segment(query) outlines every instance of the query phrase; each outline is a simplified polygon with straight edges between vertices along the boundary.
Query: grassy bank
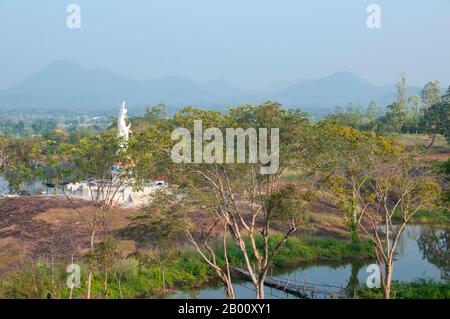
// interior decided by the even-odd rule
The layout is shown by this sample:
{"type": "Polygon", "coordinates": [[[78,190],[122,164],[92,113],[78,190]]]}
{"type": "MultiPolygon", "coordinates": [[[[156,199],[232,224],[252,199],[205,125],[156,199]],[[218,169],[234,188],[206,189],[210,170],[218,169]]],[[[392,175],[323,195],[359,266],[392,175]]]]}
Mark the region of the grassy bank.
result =
{"type": "MultiPolygon", "coordinates": [[[[53,266],[53,271],[50,263],[42,261],[32,267],[28,266],[12,275],[8,280],[0,284],[0,295],[6,298],[47,298],[50,292],[54,298],[69,298],[71,292],[66,283],[69,274],[65,272],[67,265],[60,263],[53,266]]],[[[108,298],[154,298],[163,296],[161,269],[159,265],[146,265],[141,263],[135,257],[119,260],[111,269],[108,275],[108,298]]],[[[176,287],[187,288],[198,285],[208,280],[212,274],[209,267],[192,251],[181,252],[178,258],[164,267],[165,283],[168,292],[176,287]]],[[[94,273],[91,294],[92,298],[104,298],[104,272],[97,269],[94,273]]],[[[85,298],[87,291],[87,266],[80,262],[81,272],[81,287],[73,289],[72,298],[85,298]]]]}
{"type": "MultiPolygon", "coordinates": [[[[393,282],[391,293],[391,298],[396,299],[450,299],[450,283],[442,283],[430,280],[422,279],[415,280],[417,281],[407,283],[405,282],[393,282]]],[[[363,288],[357,292],[355,298],[374,299],[383,299],[384,297],[381,289],[371,289],[363,288]]]]}
{"type": "MultiPolygon", "coordinates": [[[[411,218],[410,223],[413,224],[427,224],[439,226],[443,226],[448,227],[450,220],[450,211],[448,210],[444,212],[433,212],[422,210],[419,211],[411,218]]],[[[396,211],[394,214],[394,218],[400,221],[403,219],[400,213],[396,211]]]]}
{"type": "MultiPolygon", "coordinates": [[[[366,260],[374,257],[372,245],[369,241],[362,241],[359,245],[355,245],[348,241],[325,237],[293,237],[288,240],[280,251],[273,260],[274,267],[291,267],[303,263],[307,263],[317,261],[322,261],[339,262],[347,260],[366,260]]],[[[238,248],[230,243],[228,246],[228,257],[231,264],[239,265],[243,263],[243,259],[242,254],[238,248]]],[[[274,234],[269,243],[272,250],[282,238],[282,234],[274,234]]],[[[258,248],[262,249],[262,237],[256,237],[256,244],[258,248]]],[[[254,256],[250,254],[252,261],[255,261],[254,256]]]]}
{"type": "MultiPolygon", "coordinates": [[[[294,266],[301,263],[319,261],[332,261],[337,262],[347,260],[366,259],[371,257],[372,250],[369,243],[364,242],[357,246],[345,241],[329,238],[295,238],[289,240],[273,261],[274,267],[283,267],[294,266]]],[[[69,274],[65,271],[68,264],[56,264],[52,267],[50,263],[42,261],[33,266],[27,266],[14,274],[7,280],[0,284],[0,295],[7,298],[47,298],[50,294],[56,298],[69,298],[70,292],[66,285],[66,281],[69,274]]],[[[108,278],[108,298],[151,298],[164,296],[161,267],[157,264],[144,263],[137,257],[119,260],[111,268],[108,278]]],[[[169,292],[178,289],[187,289],[200,286],[208,281],[214,279],[214,275],[209,266],[192,250],[177,251],[176,258],[164,266],[165,292],[169,292]]],[[[92,298],[104,298],[104,273],[98,269],[94,274],[92,293],[92,298]]],[[[86,291],[87,266],[80,262],[81,272],[81,287],[72,290],[72,298],[84,298],[86,291]]],[[[230,243],[227,248],[230,262],[239,266],[243,261],[241,253],[238,248],[230,243]]],[[[272,249],[280,239],[282,235],[274,235],[271,241],[272,249]]],[[[257,238],[257,244],[261,246],[261,238],[257,238]]],[[[220,261],[224,257],[218,255],[220,261]]]]}

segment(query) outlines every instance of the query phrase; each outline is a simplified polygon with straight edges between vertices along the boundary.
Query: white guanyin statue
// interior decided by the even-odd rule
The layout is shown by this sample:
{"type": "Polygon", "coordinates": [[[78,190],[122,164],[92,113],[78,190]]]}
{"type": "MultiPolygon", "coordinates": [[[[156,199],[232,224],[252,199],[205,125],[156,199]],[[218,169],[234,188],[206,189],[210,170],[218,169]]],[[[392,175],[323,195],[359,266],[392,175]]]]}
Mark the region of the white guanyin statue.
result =
{"type": "Polygon", "coordinates": [[[130,128],[131,124],[127,125],[126,121],[127,117],[127,111],[128,113],[126,106],[125,101],[123,101],[122,104],[119,114],[117,123],[118,125],[118,136],[123,139],[123,147],[126,147],[127,144],[129,139],[129,135],[131,132],[130,128]]]}

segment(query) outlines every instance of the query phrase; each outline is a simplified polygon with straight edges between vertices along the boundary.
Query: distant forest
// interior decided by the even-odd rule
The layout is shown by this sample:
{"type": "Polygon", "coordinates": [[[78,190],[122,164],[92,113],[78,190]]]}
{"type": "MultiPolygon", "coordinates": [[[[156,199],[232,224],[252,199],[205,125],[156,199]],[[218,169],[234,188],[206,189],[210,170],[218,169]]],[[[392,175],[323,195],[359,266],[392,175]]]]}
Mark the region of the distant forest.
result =
{"type": "MultiPolygon", "coordinates": [[[[346,105],[338,105],[333,108],[324,108],[298,107],[305,111],[312,122],[324,119],[329,119],[363,131],[373,131],[380,135],[392,133],[418,133],[441,134],[447,137],[448,125],[448,109],[443,102],[448,98],[450,90],[441,97],[443,89],[438,81],[432,81],[427,83],[419,94],[409,95],[406,79],[403,75],[396,85],[397,95],[395,102],[388,105],[379,105],[376,100],[372,100],[369,105],[365,106],[350,102],[346,105]]],[[[26,111],[20,110],[7,110],[0,119],[0,134],[7,136],[15,136],[22,137],[34,135],[39,135],[43,136],[50,135],[57,130],[61,130],[71,133],[81,130],[89,130],[95,132],[103,131],[115,121],[115,109],[99,111],[54,110],[40,111],[30,109],[26,111]]],[[[164,108],[170,117],[175,111],[163,104],[159,104],[155,106],[149,106],[144,110],[135,110],[131,112],[137,120],[154,108],[164,108]]]]}

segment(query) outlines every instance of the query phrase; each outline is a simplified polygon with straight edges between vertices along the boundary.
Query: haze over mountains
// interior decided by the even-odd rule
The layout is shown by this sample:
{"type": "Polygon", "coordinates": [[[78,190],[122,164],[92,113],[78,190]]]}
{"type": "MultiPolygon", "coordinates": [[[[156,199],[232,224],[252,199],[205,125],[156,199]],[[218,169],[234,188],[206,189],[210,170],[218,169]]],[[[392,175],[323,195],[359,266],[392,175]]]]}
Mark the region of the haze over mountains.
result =
{"type": "MultiPolygon", "coordinates": [[[[247,103],[259,103],[270,99],[279,102],[288,107],[298,107],[308,110],[323,110],[346,105],[350,102],[365,108],[374,98],[382,108],[395,100],[396,90],[394,85],[376,86],[349,72],[338,72],[320,79],[301,81],[284,86],[277,84],[264,90],[251,94],[234,86],[226,80],[219,80],[206,83],[201,83],[182,77],[168,77],[138,81],[109,71],[85,68],[71,61],[57,61],[9,89],[0,90],[0,110],[37,110],[48,111],[52,110],[79,111],[116,111],[121,100],[126,99],[132,113],[142,111],[145,106],[165,103],[171,111],[186,105],[222,109],[233,105],[247,103]]],[[[417,94],[422,88],[410,87],[408,91],[410,95],[417,94]]]]}

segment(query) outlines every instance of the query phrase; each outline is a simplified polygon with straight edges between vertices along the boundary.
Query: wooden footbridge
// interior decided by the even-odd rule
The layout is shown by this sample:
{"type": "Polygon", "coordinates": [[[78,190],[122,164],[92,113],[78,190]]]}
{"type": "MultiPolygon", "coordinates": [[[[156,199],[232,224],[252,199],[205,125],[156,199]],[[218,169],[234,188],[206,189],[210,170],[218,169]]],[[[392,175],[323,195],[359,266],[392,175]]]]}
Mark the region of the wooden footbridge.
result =
{"type": "MultiPolygon", "coordinates": [[[[327,298],[331,298],[335,299],[348,297],[348,295],[345,288],[337,286],[325,284],[317,284],[304,281],[291,280],[291,278],[279,278],[267,276],[264,282],[264,285],[295,296],[304,299],[327,298]]],[[[248,271],[239,267],[232,267],[233,271],[243,277],[250,278],[248,271]]]]}

